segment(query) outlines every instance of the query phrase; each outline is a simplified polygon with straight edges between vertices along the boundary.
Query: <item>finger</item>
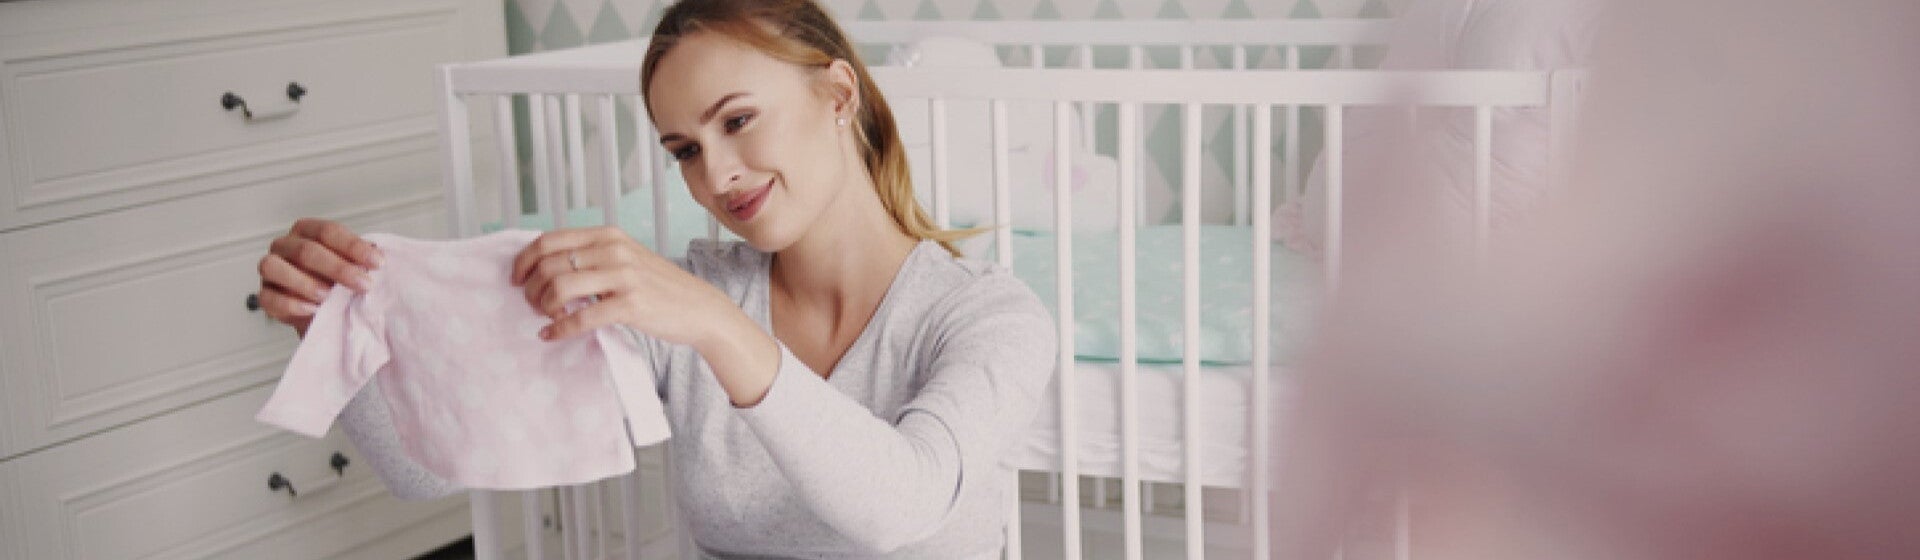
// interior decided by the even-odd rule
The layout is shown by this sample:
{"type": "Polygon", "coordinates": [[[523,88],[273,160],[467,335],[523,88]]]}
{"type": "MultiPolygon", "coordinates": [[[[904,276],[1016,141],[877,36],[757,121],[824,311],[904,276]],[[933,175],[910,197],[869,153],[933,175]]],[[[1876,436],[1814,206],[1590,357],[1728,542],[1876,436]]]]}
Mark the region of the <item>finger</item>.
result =
{"type": "Polygon", "coordinates": [[[296,222],[294,231],[297,235],[318,241],[337,254],[367,268],[377,268],[383,260],[383,255],[372,243],[357,235],[343,225],[333,221],[314,219],[303,219],[296,222]]]}
{"type": "Polygon", "coordinates": [[[555,254],[578,249],[591,245],[603,234],[599,228],[579,228],[546,232],[532,242],[516,256],[512,273],[513,285],[523,285],[529,276],[544,259],[555,254]]]}
{"type": "Polygon", "coordinates": [[[563,275],[553,280],[539,297],[537,308],[549,317],[559,317],[565,314],[565,307],[567,303],[583,298],[614,293],[625,283],[625,272],[615,270],[605,271],[588,271],[563,275]]]}
{"type": "Polygon", "coordinates": [[[572,272],[571,267],[563,255],[550,255],[540,260],[534,265],[533,269],[523,281],[523,295],[526,301],[532,308],[539,309],[540,296],[548,289],[548,285],[557,277],[572,272]]]}
{"type": "Polygon", "coordinates": [[[542,338],[550,341],[574,336],[581,333],[591,332],[599,328],[616,323],[618,318],[618,301],[614,298],[609,298],[571,314],[560,317],[541,331],[542,338]]]}
{"type": "Polygon", "coordinates": [[[272,319],[290,325],[297,321],[311,318],[318,311],[318,304],[293,295],[278,287],[263,285],[258,295],[262,310],[272,319]]]}
{"type": "Polygon", "coordinates": [[[371,280],[364,269],[349,262],[321,243],[307,238],[296,236],[289,236],[276,239],[272,248],[272,252],[280,255],[290,263],[299,268],[332,283],[346,284],[357,291],[364,292],[371,284],[371,280]]]}
{"type": "Polygon", "coordinates": [[[278,254],[270,253],[260,260],[259,271],[263,284],[281,289],[291,294],[300,294],[302,298],[314,302],[319,302],[324,300],[332,284],[316,278],[288,262],[278,254]]]}

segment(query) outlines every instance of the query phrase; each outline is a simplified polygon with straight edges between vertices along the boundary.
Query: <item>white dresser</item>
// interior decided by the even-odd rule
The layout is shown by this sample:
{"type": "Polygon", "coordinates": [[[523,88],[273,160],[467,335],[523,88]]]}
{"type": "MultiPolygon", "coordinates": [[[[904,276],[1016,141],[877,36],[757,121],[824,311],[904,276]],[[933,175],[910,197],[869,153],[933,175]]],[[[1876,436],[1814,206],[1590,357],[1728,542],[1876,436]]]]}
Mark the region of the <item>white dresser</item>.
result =
{"type": "Polygon", "coordinates": [[[435,64],[504,55],[501,3],[457,0],[31,0],[0,3],[0,559],[90,558],[407,558],[457,539],[469,531],[465,497],[414,503],[392,500],[338,434],[316,441],[253,422],[297,341],[293,332],[250,308],[258,261],[272,240],[301,215],[334,218],[358,230],[443,237],[435,64]]]}

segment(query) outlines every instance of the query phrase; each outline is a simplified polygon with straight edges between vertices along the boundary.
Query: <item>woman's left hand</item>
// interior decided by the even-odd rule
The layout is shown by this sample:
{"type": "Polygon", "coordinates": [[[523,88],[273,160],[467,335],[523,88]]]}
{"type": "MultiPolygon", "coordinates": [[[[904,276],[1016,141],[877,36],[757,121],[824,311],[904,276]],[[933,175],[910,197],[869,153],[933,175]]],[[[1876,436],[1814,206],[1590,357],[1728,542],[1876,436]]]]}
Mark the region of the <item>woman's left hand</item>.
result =
{"type": "Polygon", "coordinates": [[[641,245],[621,229],[614,227],[594,227],[549,231],[528,245],[515,259],[511,276],[515,285],[524,286],[526,300],[535,308],[555,321],[541,332],[544,339],[556,340],[615,324],[624,324],[656,338],[678,344],[695,345],[723,326],[730,313],[739,316],[740,310],[716,288],[641,245]],[[568,314],[566,303],[597,295],[599,300],[568,314]]]}

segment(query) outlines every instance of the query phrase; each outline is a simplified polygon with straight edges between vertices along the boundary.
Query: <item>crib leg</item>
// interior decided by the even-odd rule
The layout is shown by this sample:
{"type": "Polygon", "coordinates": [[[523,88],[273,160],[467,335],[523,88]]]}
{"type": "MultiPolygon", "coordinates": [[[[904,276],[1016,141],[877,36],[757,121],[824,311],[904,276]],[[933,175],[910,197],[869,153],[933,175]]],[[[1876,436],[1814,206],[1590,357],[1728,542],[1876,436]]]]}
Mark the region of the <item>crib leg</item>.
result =
{"type": "Polygon", "coordinates": [[[473,491],[469,493],[471,523],[476,560],[499,560],[501,556],[500,543],[494,522],[495,516],[494,496],[488,491],[473,491]]]}

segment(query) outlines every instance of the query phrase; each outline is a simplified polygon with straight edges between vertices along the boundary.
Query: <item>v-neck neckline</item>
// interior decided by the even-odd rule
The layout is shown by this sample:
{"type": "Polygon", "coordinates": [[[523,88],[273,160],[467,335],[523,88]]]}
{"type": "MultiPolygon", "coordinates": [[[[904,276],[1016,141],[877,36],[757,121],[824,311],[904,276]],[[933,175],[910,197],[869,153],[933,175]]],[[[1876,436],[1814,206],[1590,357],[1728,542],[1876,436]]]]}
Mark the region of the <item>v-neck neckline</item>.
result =
{"type": "MultiPolygon", "coordinates": [[[[897,269],[881,299],[855,339],[840,354],[822,379],[831,384],[842,377],[840,370],[846,359],[864,346],[869,344],[874,331],[874,325],[890,307],[908,268],[913,265],[927,245],[934,242],[922,240],[917,242],[897,269]]],[[[762,299],[766,305],[763,318],[767,331],[779,339],[772,323],[771,270],[772,254],[765,254],[762,260],[758,277],[762,299]]]]}

